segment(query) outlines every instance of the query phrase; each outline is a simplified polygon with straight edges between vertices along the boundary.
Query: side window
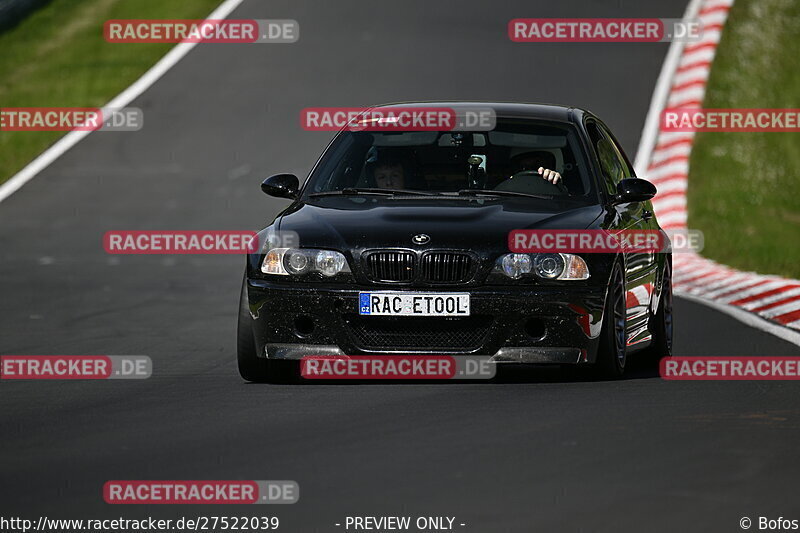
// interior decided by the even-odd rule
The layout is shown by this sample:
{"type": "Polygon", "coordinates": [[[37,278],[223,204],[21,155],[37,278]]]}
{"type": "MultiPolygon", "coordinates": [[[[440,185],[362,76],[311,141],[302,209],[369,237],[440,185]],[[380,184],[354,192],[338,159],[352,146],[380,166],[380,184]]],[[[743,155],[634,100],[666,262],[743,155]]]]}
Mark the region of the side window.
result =
{"type": "Polygon", "coordinates": [[[622,179],[629,177],[626,165],[623,158],[619,155],[612,141],[600,128],[595,122],[588,122],[587,127],[592,145],[603,175],[606,189],[609,194],[615,194],[617,183],[622,179]]]}
{"type": "Polygon", "coordinates": [[[604,135],[611,143],[613,151],[622,171],[624,178],[629,178],[635,176],[634,172],[623,153],[622,149],[614,137],[607,128],[600,126],[600,128],[604,134],[604,135]]]}

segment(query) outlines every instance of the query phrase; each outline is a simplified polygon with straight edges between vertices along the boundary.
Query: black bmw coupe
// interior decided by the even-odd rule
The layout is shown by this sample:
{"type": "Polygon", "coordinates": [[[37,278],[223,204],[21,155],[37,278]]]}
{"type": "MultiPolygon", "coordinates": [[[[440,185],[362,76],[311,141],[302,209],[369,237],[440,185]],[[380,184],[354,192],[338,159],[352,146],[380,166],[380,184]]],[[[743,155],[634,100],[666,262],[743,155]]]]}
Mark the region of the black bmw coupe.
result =
{"type": "Polygon", "coordinates": [[[660,230],[650,202],[657,190],[651,183],[636,177],[630,161],[608,128],[592,112],[547,104],[443,103],[403,104],[405,107],[490,108],[496,118],[491,129],[448,131],[370,131],[346,127],[335,136],[302,186],[294,175],[278,174],[263,181],[263,192],[292,201],[259,235],[261,247],[248,255],[238,319],[238,364],[241,376],[248,381],[288,381],[298,374],[298,361],[306,356],[389,355],[483,355],[495,362],[594,366],[603,377],[621,377],[631,354],[642,351],[654,357],[671,356],[672,336],[671,251],[638,251],[611,253],[514,253],[509,248],[509,234],[517,230],[660,230]]]}

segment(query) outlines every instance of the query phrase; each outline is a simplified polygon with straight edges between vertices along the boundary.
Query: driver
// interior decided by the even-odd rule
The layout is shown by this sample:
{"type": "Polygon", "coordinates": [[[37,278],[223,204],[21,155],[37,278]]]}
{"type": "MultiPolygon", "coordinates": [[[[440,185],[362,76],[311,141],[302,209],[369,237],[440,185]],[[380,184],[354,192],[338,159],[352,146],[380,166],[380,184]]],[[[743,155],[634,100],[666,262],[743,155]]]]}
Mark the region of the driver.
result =
{"type": "Polygon", "coordinates": [[[555,166],[555,161],[553,155],[549,152],[538,151],[540,152],[527,152],[513,157],[515,171],[512,173],[512,177],[516,174],[523,172],[532,172],[537,174],[554,185],[558,185],[564,187],[561,174],[549,168],[555,166]]]}

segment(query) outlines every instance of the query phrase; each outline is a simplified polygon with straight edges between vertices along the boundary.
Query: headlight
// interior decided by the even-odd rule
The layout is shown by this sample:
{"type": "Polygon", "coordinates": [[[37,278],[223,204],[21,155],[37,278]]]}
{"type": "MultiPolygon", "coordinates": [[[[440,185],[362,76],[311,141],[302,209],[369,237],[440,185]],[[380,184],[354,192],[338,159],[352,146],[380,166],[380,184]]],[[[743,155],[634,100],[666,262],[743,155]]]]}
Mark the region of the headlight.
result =
{"type": "Polygon", "coordinates": [[[301,275],[313,272],[317,272],[327,277],[331,277],[341,272],[350,272],[345,256],[339,252],[331,250],[280,248],[272,248],[266,255],[262,264],[261,271],[266,274],[283,275],[301,275]]]}
{"type": "Polygon", "coordinates": [[[295,250],[291,249],[286,252],[283,261],[284,265],[287,271],[292,274],[303,274],[309,271],[312,265],[312,259],[305,250],[295,250]]]}
{"type": "Polygon", "coordinates": [[[547,279],[557,279],[564,271],[565,262],[561,255],[556,253],[548,253],[544,254],[538,254],[535,256],[534,263],[535,272],[539,277],[547,279]]]}
{"type": "Polygon", "coordinates": [[[322,274],[329,277],[333,276],[342,271],[346,264],[346,259],[341,253],[329,250],[320,250],[316,256],[316,266],[318,271],[322,274]]]}
{"type": "Polygon", "coordinates": [[[501,259],[502,269],[505,275],[513,279],[517,279],[531,271],[531,260],[529,256],[525,254],[506,254],[501,259]]]}
{"type": "Polygon", "coordinates": [[[588,267],[584,259],[577,255],[564,253],[545,253],[543,254],[506,254],[497,259],[495,270],[500,271],[511,279],[518,279],[526,274],[532,273],[541,279],[562,280],[585,280],[590,276],[588,267]]]}

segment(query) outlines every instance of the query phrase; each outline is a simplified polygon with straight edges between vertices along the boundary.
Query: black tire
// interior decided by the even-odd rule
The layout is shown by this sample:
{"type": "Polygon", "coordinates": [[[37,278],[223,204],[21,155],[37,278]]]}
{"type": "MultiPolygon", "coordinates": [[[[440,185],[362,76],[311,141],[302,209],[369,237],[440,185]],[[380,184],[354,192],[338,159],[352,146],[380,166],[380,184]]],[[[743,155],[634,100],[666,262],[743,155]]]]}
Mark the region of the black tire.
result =
{"type": "Polygon", "coordinates": [[[255,341],[253,335],[252,318],[249,311],[246,288],[246,280],[243,280],[239,309],[237,331],[237,353],[238,369],[241,377],[247,381],[259,383],[293,383],[297,381],[299,367],[296,361],[269,360],[257,357],[255,341]]]}
{"type": "Polygon", "coordinates": [[[246,287],[246,279],[243,279],[242,288],[240,298],[237,329],[237,353],[238,369],[242,378],[248,381],[255,382],[266,382],[268,376],[266,359],[257,357],[256,353],[256,349],[252,326],[252,319],[248,307],[246,287]]]}
{"type": "Polygon", "coordinates": [[[621,265],[617,262],[613,267],[605,306],[602,330],[597,358],[594,368],[596,376],[605,379],[618,379],[624,374],[627,357],[625,279],[621,265]]]}
{"type": "Polygon", "coordinates": [[[661,296],[656,314],[651,317],[649,327],[652,336],[652,340],[650,345],[643,353],[650,363],[656,364],[662,357],[672,357],[673,341],[673,313],[672,306],[673,302],[672,287],[672,276],[671,263],[668,259],[665,266],[662,283],[661,296]]]}

